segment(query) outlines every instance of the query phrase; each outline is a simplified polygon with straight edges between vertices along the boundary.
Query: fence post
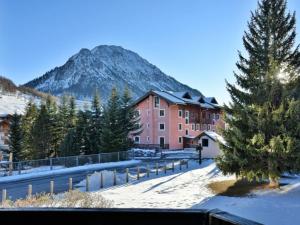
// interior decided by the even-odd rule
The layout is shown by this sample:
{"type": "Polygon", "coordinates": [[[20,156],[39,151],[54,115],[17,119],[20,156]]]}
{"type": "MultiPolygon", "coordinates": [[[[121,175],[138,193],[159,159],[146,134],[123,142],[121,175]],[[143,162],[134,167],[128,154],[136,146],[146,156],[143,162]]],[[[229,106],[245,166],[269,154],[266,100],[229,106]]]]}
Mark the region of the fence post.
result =
{"type": "Polygon", "coordinates": [[[158,175],[158,163],[156,163],[156,175],[158,175]]]}
{"type": "Polygon", "coordinates": [[[79,165],[79,158],[80,157],[76,156],[76,167],[80,166],[79,165]]]}
{"type": "Polygon", "coordinates": [[[72,191],[73,187],[73,183],[72,178],[69,178],[69,191],[72,191]]]}
{"type": "Polygon", "coordinates": [[[182,160],[180,160],[179,163],[180,166],[179,169],[182,170],[182,160]]]}
{"type": "Polygon", "coordinates": [[[120,161],[120,152],[118,152],[118,160],[116,161],[120,161]]]}
{"type": "Polygon", "coordinates": [[[50,170],[53,170],[53,161],[51,157],[50,160],[50,170]]]}
{"type": "Polygon", "coordinates": [[[129,181],[129,170],[130,169],[126,168],[126,183],[130,182],[129,181]]]}
{"type": "Polygon", "coordinates": [[[54,193],[54,181],[50,181],[50,195],[53,195],[54,193]]]}
{"type": "Polygon", "coordinates": [[[137,168],[137,180],[141,179],[140,178],[140,170],[138,166],[137,168]]]}
{"type": "Polygon", "coordinates": [[[99,153],[98,156],[98,162],[100,165],[101,161],[101,153],[99,153]]]}
{"type": "Polygon", "coordinates": [[[28,188],[27,198],[31,198],[32,196],[32,185],[30,184],[29,183],[28,188]]]}
{"type": "Polygon", "coordinates": [[[6,189],[3,189],[2,192],[2,204],[4,204],[7,198],[7,193],[6,189]]]}
{"type": "Polygon", "coordinates": [[[103,174],[104,173],[100,172],[100,188],[101,190],[104,186],[103,181],[103,174]]]}
{"type": "Polygon", "coordinates": [[[90,188],[89,185],[90,181],[89,183],[90,178],[88,174],[86,177],[86,192],[89,192],[90,188]]]}
{"type": "Polygon", "coordinates": [[[174,161],[172,161],[172,172],[174,172],[175,168],[174,161]]]}
{"type": "Polygon", "coordinates": [[[13,168],[13,153],[10,153],[9,156],[9,176],[13,175],[12,174],[13,168]]]}
{"type": "Polygon", "coordinates": [[[22,163],[18,162],[18,173],[21,174],[21,164],[22,163]]]}
{"type": "Polygon", "coordinates": [[[149,164],[147,164],[147,177],[149,177],[149,172],[150,174],[149,168],[149,164]]]}
{"type": "Polygon", "coordinates": [[[167,169],[167,164],[165,162],[164,167],[164,172],[166,175],[167,169]]]}
{"type": "Polygon", "coordinates": [[[188,167],[188,159],[186,162],[186,170],[188,167]]]}
{"type": "Polygon", "coordinates": [[[116,183],[116,170],[114,170],[113,173],[113,184],[115,187],[116,183]]]}

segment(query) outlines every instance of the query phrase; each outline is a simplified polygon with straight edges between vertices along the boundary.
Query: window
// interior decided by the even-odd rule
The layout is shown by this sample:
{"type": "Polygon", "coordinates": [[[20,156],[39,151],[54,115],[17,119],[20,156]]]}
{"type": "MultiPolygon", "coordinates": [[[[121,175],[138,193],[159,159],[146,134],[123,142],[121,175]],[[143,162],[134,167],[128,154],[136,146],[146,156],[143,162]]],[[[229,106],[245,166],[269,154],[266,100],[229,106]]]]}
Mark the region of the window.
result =
{"type": "Polygon", "coordinates": [[[182,117],[182,110],[178,110],[178,117],[182,117]]]}
{"type": "Polygon", "coordinates": [[[196,130],[200,130],[200,124],[196,124],[196,130]]]}
{"type": "Polygon", "coordinates": [[[208,139],[207,138],[203,138],[202,141],[202,147],[208,147],[208,139]]]}
{"type": "Polygon", "coordinates": [[[149,122],[148,124],[147,122],[147,128],[151,127],[150,126],[149,122]]]}
{"type": "Polygon", "coordinates": [[[185,133],[187,134],[185,135],[189,135],[189,130],[187,128],[185,133]]]}
{"type": "Polygon", "coordinates": [[[158,96],[154,96],[154,107],[157,108],[159,107],[160,103],[160,98],[158,96]]]}
{"type": "Polygon", "coordinates": [[[211,126],[212,125],[208,124],[208,130],[211,130],[211,126]]]}
{"type": "Polygon", "coordinates": [[[181,131],[182,129],[182,124],[180,122],[178,125],[178,130],[181,131]]]}
{"type": "Polygon", "coordinates": [[[137,144],[141,143],[140,142],[140,136],[135,136],[134,138],[134,142],[137,144]]]}
{"type": "Polygon", "coordinates": [[[189,116],[189,111],[185,111],[185,118],[188,118],[189,116]]]}
{"type": "Polygon", "coordinates": [[[185,123],[188,124],[189,124],[189,118],[185,118],[185,123]]]}
{"type": "Polygon", "coordinates": [[[182,136],[178,137],[178,143],[182,143],[182,137],[180,137],[182,136]]]}
{"type": "Polygon", "coordinates": [[[216,120],[219,120],[219,114],[216,114],[215,117],[216,120]]]}
{"type": "Polygon", "coordinates": [[[160,117],[164,117],[165,115],[165,110],[164,109],[160,109],[159,111],[159,115],[160,117]]]}
{"type": "Polygon", "coordinates": [[[151,137],[147,136],[147,142],[150,142],[150,138],[151,137]]]}
{"type": "Polygon", "coordinates": [[[185,111],[185,123],[188,124],[189,124],[189,111],[185,111]]]}
{"type": "Polygon", "coordinates": [[[192,130],[195,130],[195,124],[192,124],[192,130]]]}
{"type": "Polygon", "coordinates": [[[164,123],[160,123],[159,126],[160,131],[161,130],[165,130],[165,124],[164,123]]]}

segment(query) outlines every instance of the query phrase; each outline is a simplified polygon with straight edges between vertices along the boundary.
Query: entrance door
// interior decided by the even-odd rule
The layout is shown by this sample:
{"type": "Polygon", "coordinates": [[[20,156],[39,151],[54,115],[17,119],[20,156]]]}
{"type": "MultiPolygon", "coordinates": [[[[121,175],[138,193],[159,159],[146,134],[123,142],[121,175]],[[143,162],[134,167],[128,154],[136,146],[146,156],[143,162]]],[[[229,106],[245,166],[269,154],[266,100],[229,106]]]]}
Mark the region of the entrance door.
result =
{"type": "Polygon", "coordinates": [[[161,148],[164,148],[165,144],[165,138],[164,137],[160,137],[159,139],[159,143],[161,148]]]}

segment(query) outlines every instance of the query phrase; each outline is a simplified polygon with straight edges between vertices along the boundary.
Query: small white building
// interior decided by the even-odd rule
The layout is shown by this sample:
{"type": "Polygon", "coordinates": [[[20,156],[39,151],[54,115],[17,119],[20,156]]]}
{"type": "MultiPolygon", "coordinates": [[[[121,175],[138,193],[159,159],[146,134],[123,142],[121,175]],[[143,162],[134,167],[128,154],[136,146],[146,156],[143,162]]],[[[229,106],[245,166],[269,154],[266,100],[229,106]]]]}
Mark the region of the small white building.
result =
{"type": "Polygon", "coordinates": [[[226,143],[223,137],[215,132],[211,131],[204,131],[198,136],[199,140],[198,143],[202,145],[202,158],[214,158],[220,154],[221,154],[221,151],[219,145],[219,141],[221,144],[225,144],[226,143]]]}

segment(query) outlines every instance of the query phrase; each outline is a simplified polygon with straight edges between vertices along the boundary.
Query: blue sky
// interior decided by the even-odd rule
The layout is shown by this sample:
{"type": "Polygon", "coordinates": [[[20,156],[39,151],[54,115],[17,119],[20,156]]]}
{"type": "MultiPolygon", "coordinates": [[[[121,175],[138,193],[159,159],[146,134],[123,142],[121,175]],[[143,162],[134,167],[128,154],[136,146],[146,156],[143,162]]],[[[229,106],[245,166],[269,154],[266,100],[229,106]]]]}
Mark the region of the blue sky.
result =
{"type": "MultiPolygon", "coordinates": [[[[136,52],[141,56],[160,68],[164,72],[182,82],[200,90],[204,94],[208,96],[215,96],[221,102],[228,102],[229,96],[225,87],[225,80],[234,81],[232,72],[235,68],[235,63],[237,59],[237,50],[242,50],[242,36],[250,15],[250,11],[256,8],[257,0],[126,0],[43,0],[0,0],[0,74],[8,77],[18,84],[24,83],[43,74],[54,67],[64,64],[69,57],[76,53],[82,48],[92,48],[98,45],[105,44],[119,45],[136,52]]],[[[288,9],[297,11],[298,34],[300,29],[300,5],[299,0],[289,0],[288,9]]],[[[300,43],[300,34],[297,38],[297,43],[300,43]]]]}

